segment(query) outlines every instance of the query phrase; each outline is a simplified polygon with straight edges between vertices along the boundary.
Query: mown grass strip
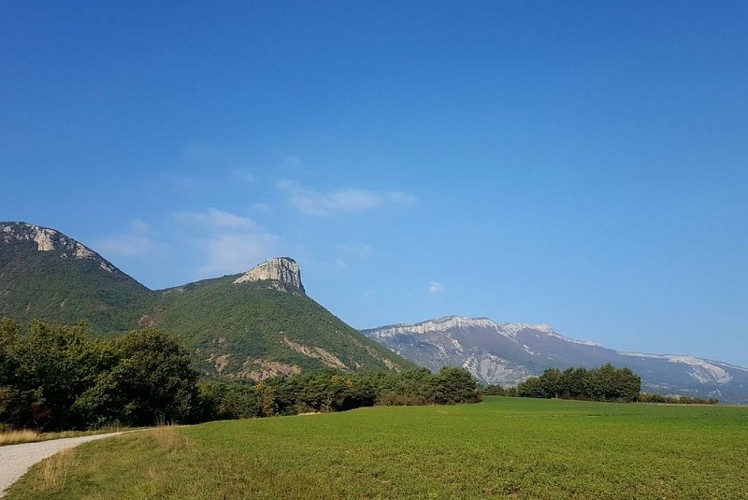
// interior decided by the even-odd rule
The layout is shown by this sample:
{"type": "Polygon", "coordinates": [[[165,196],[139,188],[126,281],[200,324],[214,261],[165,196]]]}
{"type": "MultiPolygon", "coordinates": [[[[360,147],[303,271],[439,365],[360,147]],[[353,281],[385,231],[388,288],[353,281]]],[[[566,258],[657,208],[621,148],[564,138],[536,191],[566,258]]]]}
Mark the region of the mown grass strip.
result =
{"type": "Polygon", "coordinates": [[[59,486],[39,490],[43,465],[38,466],[11,490],[8,498],[383,498],[484,498],[489,497],[550,498],[747,498],[748,472],[743,465],[748,454],[748,408],[714,407],[682,407],[501,398],[488,398],[484,404],[442,407],[368,408],[345,413],[221,422],[131,434],[78,447],[76,467],[67,470],[59,486]]]}

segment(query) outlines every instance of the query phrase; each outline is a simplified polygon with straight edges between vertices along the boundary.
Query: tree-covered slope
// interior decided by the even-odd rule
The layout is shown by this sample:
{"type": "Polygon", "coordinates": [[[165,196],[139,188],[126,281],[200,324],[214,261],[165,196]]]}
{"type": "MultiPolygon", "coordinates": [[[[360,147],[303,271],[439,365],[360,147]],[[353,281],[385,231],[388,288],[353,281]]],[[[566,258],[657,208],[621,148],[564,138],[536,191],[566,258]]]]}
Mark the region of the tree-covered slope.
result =
{"type": "Polygon", "coordinates": [[[204,374],[240,378],[258,379],[280,374],[291,374],[331,367],[350,372],[381,370],[398,370],[412,365],[344,323],[305,294],[297,264],[290,258],[271,259],[244,274],[202,281],[163,291],[151,291],[118,269],[92,250],[55,230],[24,223],[0,223],[0,315],[26,324],[36,319],[69,324],[85,320],[95,333],[117,333],[141,327],[161,328],[180,337],[193,354],[195,364],[204,374]]]}
{"type": "Polygon", "coordinates": [[[24,223],[0,223],[0,317],[10,317],[23,323],[38,319],[70,324],[85,320],[95,332],[116,332],[134,328],[143,311],[155,297],[154,293],[118,269],[92,250],[56,231],[24,223]]]}
{"type": "Polygon", "coordinates": [[[373,341],[366,338],[304,294],[280,290],[263,282],[250,282],[236,283],[237,275],[195,283],[162,292],[162,297],[147,317],[150,325],[179,333],[196,351],[196,361],[203,370],[236,377],[260,378],[271,373],[295,373],[301,370],[316,370],[327,366],[347,371],[364,371],[398,369],[411,365],[373,341]]]}

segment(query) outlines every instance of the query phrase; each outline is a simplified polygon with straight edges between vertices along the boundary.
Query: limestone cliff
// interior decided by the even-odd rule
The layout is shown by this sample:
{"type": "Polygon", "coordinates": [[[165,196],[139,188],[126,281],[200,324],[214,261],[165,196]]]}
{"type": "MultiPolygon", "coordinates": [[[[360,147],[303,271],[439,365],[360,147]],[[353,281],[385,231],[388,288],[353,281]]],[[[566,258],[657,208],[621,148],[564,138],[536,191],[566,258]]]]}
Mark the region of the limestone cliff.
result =
{"type": "Polygon", "coordinates": [[[233,284],[239,284],[249,282],[268,282],[271,287],[281,290],[306,294],[302,283],[298,264],[293,259],[286,257],[276,257],[268,260],[256,266],[235,280],[233,284]]]}

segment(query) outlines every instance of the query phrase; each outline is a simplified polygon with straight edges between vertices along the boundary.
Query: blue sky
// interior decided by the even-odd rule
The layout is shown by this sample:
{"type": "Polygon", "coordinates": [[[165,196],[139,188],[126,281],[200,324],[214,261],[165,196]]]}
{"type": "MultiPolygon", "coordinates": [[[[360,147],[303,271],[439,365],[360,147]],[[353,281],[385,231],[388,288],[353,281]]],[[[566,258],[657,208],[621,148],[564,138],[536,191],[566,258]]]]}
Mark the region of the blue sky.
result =
{"type": "Polygon", "coordinates": [[[550,323],[559,333],[624,350],[695,355],[748,366],[748,6],[743,2],[400,2],[43,2],[3,1],[0,19],[0,165],[3,181],[0,217],[56,228],[90,246],[150,288],[163,288],[209,277],[242,272],[270,256],[287,255],[298,259],[308,294],[354,327],[364,328],[455,314],[507,321],[550,323]]]}

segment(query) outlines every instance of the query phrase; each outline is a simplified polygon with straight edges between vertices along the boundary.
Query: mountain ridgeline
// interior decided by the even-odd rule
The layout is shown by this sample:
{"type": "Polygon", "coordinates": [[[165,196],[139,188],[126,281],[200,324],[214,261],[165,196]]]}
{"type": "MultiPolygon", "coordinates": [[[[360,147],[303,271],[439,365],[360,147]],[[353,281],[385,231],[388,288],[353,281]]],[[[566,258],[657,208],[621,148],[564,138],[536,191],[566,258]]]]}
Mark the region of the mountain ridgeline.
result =
{"type": "Polygon", "coordinates": [[[481,383],[514,386],[548,368],[596,368],[608,362],[617,367],[627,367],[641,376],[643,391],[658,394],[718,398],[721,402],[748,403],[748,369],[692,356],[664,355],[620,352],[558,334],[549,325],[498,323],[486,318],[445,317],[414,324],[391,325],[358,332],[307,296],[296,261],[285,257],[269,259],[245,273],[205,280],[163,290],[152,291],[115,267],[96,252],[56,230],[20,222],[0,224],[0,318],[7,317],[27,325],[35,320],[72,325],[84,320],[93,334],[114,335],[140,328],[158,328],[177,336],[192,352],[194,365],[207,377],[259,380],[278,375],[291,375],[329,368],[352,373],[384,370],[397,371],[417,365],[436,372],[446,366],[464,367],[481,383]]]}
{"type": "Polygon", "coordinates": [[[596,368],[608,363],[618,367],[627,367],[641,376],[643,391],[657,394],[694,396],[704,398],[716,398],[723,402],[748,403],[748,369],[720,362],[701,359],[691,356],[665,355],[620,352],[603,347],[593,342],[582,341],[560,335],[547,324],[499,323],[486,318],[470,318],[452,316],[412,324],[390,325],[361,332],[416,364],[437,370],[444,366],[464,367],[483,383],[513,386],[534,375],[539,375],[547,368],[567,369],[571,367],[596,368]]]}
{"type": "Polygon", "coordinates": [[[150,327],[162,329],[179,337],[193,352],[195,365],[207,376],[258,380],[276,375],[288,375],[330,367],[346,372],[362,372],[380,370],[399,370],[413,366],[343,322],[306,295],[297,263],[291,258],[273,258],[245,273],[201,281],[165,290],[153,291],[134,280],[91,249],[55,230],[21,222],[0,224],[0,315],[25,323],[38,320],[70,324],[86,321],[91,331],[101,334],[116,334],[137,328],[150,327]]]}

